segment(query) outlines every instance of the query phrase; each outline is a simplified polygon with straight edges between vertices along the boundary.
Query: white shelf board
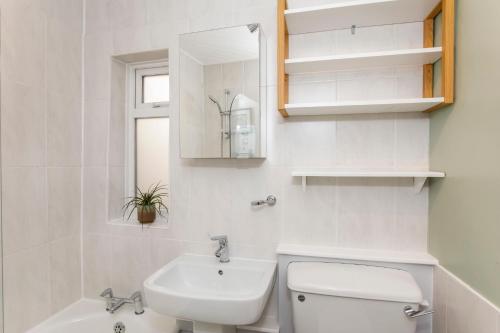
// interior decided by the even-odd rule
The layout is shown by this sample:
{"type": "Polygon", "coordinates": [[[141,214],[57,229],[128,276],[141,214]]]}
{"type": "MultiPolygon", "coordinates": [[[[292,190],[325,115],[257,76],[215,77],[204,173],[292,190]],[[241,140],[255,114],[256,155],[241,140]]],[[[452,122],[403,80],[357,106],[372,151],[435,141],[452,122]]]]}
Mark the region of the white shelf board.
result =
{"type": "Polygon", "coordinates": [[[354,170],[316,169],[303,169],[301,170],[296,170],[292,171],[292,176],[297,177],[324,177],[347,178],[445,178],[445,172],[429,171],[388,171],[354,170]]]}
{"type": "Polygon", "coordinates": [[[277,253],[281,255],[303,256],[307,257],[324,258],[350,260],[383,262],[428,265],[438,265],[438,260],[428,253],[416,252],[387,251],[383,250],[359,249],[343,248],[316,246],[311,246],[295,244],[278,244],[277,253]]]}
{"type": "Polygon", "coordinates": [[[428,15],[436,6],[441,0],[357,0],[355,1],[338,3],[285,10],[285,16],[289,35],[350,28],[353,24],[359,27],[416,22],[423,22],[428,15]]]}
{"type": "Polygon", "coordinates": [[[305,169],[292,171],[292,177],[302,177],[302,185],[304,190],[306,189],[307,181],[307,177],[320,177],[343,178],[413,178],[415,192],[419,193],[422,189],[425,183],[428,178],[445,178],[445,172],[431,171],[415,171],[403,170],[405,171],[391,170],[386,171],[378,170],[340,170],[321,168],[323,169],[305,169]]]}
{"type": "Polygon", "coordinates": [[[421,112],[429,109],[444,102],[444,98],[439,97],[437,98],[425,98],[403,99],[377,100],[353,101],[349,101],[330,103],[308,103],[286,104],[285,108],[289,116],[325,115],[359,114],[382,113],[409,112],[421,112]]]}
{"type": "Polygon", "coordinates": [[[288,59],[285,60],[285,70],[287,74],[309,73],[371,68],[378,67],[385,67],[409,65],[418,65],[433,64],[442,57],[442,47],[434,47],[432,48],[426,48],[386,51],[331,56],[288,59]]]}

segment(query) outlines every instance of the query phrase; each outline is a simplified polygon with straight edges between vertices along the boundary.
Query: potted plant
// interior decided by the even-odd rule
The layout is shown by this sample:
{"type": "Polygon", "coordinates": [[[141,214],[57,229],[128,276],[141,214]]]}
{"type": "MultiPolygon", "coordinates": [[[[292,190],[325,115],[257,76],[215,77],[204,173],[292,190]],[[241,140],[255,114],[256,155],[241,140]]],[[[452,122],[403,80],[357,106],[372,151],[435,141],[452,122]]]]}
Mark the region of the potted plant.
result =
{"type": "Polygon", "coordinates": [[[166,186],[162,185],[158,184],[150,186],[147,191],[143,192],[138,188],[135,196],[129,197],[123,208],[124,210],[124,214],[129,211],[128,220],[136,209],[137,211],[137,219],[142,224],[149,224],[155,221],[157,214],[163,217],[163,212],[168,212],[168,207],[163,203],[163,199],[167,197],[166,186]]]}

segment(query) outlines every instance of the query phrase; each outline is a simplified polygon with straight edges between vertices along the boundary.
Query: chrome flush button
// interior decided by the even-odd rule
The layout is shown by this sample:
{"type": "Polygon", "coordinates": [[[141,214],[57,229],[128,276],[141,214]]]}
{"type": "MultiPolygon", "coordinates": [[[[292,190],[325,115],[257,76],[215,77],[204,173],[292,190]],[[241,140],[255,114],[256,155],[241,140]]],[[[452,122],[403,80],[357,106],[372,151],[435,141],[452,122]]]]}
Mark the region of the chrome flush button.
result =
{"type": "Polygon", "coordinates": [[[298,299],[300,302],[304,302],[306,298],[305,297],[304,295],[300,295],[299,294],[298,299]]]}

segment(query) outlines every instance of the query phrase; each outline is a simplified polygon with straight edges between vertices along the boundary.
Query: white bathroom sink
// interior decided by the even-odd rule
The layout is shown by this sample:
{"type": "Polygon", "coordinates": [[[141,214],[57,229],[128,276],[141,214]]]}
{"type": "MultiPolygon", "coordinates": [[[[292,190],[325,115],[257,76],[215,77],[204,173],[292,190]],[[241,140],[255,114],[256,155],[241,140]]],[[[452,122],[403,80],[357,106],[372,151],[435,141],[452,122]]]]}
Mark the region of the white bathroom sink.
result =
{"type": "Polygon", "coordinates": [[[209,256],[184,255],[177,258],[148,278],[144,283],[146,299],[149,307],[159,313],[175,317],[175,318],[220,325],[247,325],[256,322],[261,316],[273,286],[275,278],[276,262],[272,261],[251,260],[234,258],[228,263],[220,263],[217,258],[209,256]]]}

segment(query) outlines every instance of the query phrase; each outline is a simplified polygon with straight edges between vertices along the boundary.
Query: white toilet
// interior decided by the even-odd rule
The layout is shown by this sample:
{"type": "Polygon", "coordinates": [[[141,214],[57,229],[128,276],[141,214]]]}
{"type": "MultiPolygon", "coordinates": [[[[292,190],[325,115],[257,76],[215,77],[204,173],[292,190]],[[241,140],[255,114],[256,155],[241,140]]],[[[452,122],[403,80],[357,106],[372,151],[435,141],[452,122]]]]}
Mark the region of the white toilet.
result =
{"type": "Polygon", "coordinates": [[[288,267],[288,287],[291,292],[293,313],[293,320],[295,333],[416,333],[416,317],[427,313],[419,312],[419,308],[426,304],[423,300],[422,293],[412,276],[407,272],[402,270],[371,266],[337,263],[307,262],[293,262],[288,267]]]}

